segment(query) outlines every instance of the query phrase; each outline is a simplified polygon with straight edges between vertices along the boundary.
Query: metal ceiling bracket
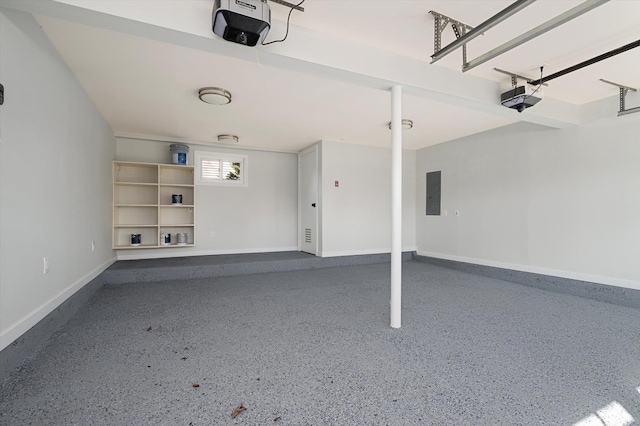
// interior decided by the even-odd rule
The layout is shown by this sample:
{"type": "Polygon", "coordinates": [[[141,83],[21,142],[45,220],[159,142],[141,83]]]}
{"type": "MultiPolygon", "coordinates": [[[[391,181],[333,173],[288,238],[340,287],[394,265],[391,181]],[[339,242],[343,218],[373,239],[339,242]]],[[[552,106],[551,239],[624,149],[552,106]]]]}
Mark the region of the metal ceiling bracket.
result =
{"type": "MultiPolygon", "coordinates": [[[[447,16],[441,14],[434,11],[428,12],[434,16],[434,54],[432,57],[438,53],[441,49],[442,32],[444,31],[450,23],[454,32],[458,40],[474,28],[455,20],[447,16]]],[[[463,46],[463,61],[466,62],[466,42],[463,46]]],[[[431,63],[436,61],[434,59],[431,63]]]]}
{"type": "Polygon", "coordinates": [[[299,11],[304,12],[304,8],[295,4],[282,0],[269,0],[271,1],[278,4],[294,9],[299,11]]]}
{"type": "MultiPolygon", "coordinates": [[[[453,23],[452,24],[452,28],[457,39],[458,39],[466,34],[466,28],[464,27],[460,28],[459,29],[457,24],[453,23]]],[[[467,62],[467,47],[465,43],[462,47],[463,55],[463,64],[467,62]]]]}
{"type": "MultiPolygon", "coordinates": [[[[521,79],[530,82],[534,80],[533,78],[519,74],[514,73],[497,68],[494,68],[494,71],[499,72],[503,74],[509,75],[511,77],[512,85],[515,86],[517,85],[517,79],[521,79]],[[514,82],[514,78],[516,82],[515,84],[514,82]]],[[[545,83],[541,84],[544,86],[549,86],[545,83]]]]}
{"type": "Polygon", "coordinates": [[[640,107],[637,107],[629,109],[625,109],[625,100],[626,94],[630,91],[636,92],[638,89],[634,88],[609,81],[604,79],[600,79],[600,81],[612,85],[619,87],[620,99],[620,109],[618,113],[618,116],[624,115],[636,112],[640,112],[640,107]]]}
{"type": "MultiPolygon", "coordinates": [[[[506,8],[496,14],[482,23],[478,25],[475,29],[467,26],[468,32],[461,30],[461,36],[458,35],[458,31],[454,28],[456,33],[457,39],[448,45],[441,49],[439,45],[434,51],[431,63],[433,63],[460,47],[466,48],[466,43],[477,37],[496,25],[505,20],[514,14],[536,1],[534,0],[517,0],[506,8]]],[[[466,65],[466,53],[463,52],[464,60],[463,65],[466,65]]],[[[459,22],[451,21],[456,24],[459,22]]],[[[430,13],[435,14],[432,10],[430,13]]]]}
{"type": "Polygon", "coordinates": [[[543,34],[583,14],[609,1],[610,0],[586,0],[586,1],[554,18],[538,26],[474,59],[470,60],[467,64],[463,65],[463,73],[494,58],[543,34]]]}

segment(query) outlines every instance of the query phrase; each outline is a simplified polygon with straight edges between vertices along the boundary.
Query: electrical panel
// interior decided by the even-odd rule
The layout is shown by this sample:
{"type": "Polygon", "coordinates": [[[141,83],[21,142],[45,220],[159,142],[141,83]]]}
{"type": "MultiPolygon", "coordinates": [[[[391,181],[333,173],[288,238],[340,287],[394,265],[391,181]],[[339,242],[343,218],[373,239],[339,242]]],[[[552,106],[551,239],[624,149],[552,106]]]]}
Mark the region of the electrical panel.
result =
{"type": "Polygon", "coordinates": [[[426,215],[441,215],[441,171],[435,171],[433,172],[428,172],[426,175],[426,215]]]}

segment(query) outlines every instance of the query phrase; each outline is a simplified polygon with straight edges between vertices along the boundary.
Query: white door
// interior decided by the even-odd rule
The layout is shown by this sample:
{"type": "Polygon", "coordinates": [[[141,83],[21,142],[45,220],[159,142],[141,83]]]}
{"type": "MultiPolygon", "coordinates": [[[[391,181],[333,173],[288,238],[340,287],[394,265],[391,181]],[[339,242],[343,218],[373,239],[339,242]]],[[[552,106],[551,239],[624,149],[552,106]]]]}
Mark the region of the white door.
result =
{"type": "Polygon", "coordinates": [[[299,234],[301,251],[317,255],[318,253],[318,189],[318,149],[316,145],[300,153],[298,158],[299,168],[299,207],[300,227],[299,234]]]}

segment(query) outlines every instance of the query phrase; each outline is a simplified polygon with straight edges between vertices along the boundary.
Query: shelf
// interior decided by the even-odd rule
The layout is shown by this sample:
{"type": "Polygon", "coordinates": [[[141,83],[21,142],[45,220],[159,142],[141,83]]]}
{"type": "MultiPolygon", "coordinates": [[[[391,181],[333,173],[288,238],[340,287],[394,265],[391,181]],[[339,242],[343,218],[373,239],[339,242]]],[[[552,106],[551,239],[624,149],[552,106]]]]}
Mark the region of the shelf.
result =
{"type": "Polygon", "coordinates": [[[115,249],[132,249],[151,248],[158,248],[158,245],[154,244],[142,244],[138,246],[124,245],[119,245],[112,247],[115,249]]]}
{"type": "Polygon", "coordinates": [[[134,249],[190,247],[195,246],[195,204],[194,167],[182,165],[113,161],[113,239],[112,248],[117,249],[134,249]],[[172,244],[167,245],[160,244],[161,233],[172,233],[172,244]],[[130,246],[131,234],[141,234],[142,245],[130,246]],[[187,244],[177,245],[175,239],[178,233],[187,233],[187,244]],[[181,195],[183,204],[172,204],[173,195],[181,195]]]}
{"type": "Polygon", "coordinates": [[[117,183],[158,184],[158,164],[126,162],[119,162],[117,161],[113,163],[113,181],[117,183]]]}
{"type": "Polygon", "coordinates": [[[193,167],[192,165],[180,164],[160,164],[161,167],[165,169],[173,169],[171,168],[180,169],[193,169],[193,167]]]}
{"type": "Polygon", "coordinates": [[[177,194],[182,195],[182,205],[194,205],[194,190],[193,186],[160,185],[158,190],[159,196],[159,204],[162,206],[167,206],[172,205],[172,195],[177,194]]]}
{"type": "Polygon", "coordinates": [[[135,182],[114,182],[114,185],[129,186],[142,186],[157,187],[158,185],[158,183],[153,183],[135,182]]]}
{"type": "Polygon", "coordinates": [[[133,206],[115,207],[113,214],[113,224],[122,226],[126,224],[131,226],[158,225],[158,210],[157,206],[150,206],[147,205],[143,206],[133,206]]]}
{"type": "MultiPolygon", "coordinates": [[[[191,246],[195,245],[194,235],[195,227],[193,224],[176,224],[174,225],[160,225],[160,234],[167,233],[171,234],[172,247],[176,245],[177,238],[176,234],[181,233],[187,233],[187,246],[191,246]]],[[[168,246],[162,246],[165,247],[170,247],[168,246]]]]}
{"type": "Polygon", "coordinates": [[[162,226],[179,226],[182,224],[194,224],[194,208],[185,208],[168,206],[164,206],[160,208],[159,219],[159,224],[162,226]]]}
{"type": "Polygon", "coordinates": [[[194,170],[193,166],[179,165],[159,165],[159,183],[163,185],[184,185],[193,186],[194,182],[194,170]]]}
{"type": "Polygon", "coordinates": [[[150,248],[158,245],[159,239],[159,231],[157,225],[150,226],[128,225],[116,225],[113,229],[113,248],[150,248]],[[141,234],[141,246],[130,246],[131,238],[131,234],[141,234]]]}
{"type": "Polygon", "coordinates": [[[157,184],[125,184],[115,183],[113,190],[113,201],[116,206],[131,206],[135,205],[142,206],[156,206],[158,202],[158,188],[157,184]]]}

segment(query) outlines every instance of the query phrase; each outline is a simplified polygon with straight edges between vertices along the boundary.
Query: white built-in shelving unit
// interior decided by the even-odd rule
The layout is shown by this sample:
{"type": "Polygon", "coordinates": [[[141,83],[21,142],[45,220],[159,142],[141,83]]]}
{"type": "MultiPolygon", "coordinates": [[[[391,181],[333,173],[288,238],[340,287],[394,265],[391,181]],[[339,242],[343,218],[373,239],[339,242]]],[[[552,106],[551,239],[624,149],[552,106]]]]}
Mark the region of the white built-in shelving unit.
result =
{"type": "Polygon", "coordinates": [[[182,247],[195,246],[195,213],[194,170],[192,166],[169,164],[113,161],[113,249],[122,249],[182,247]],[[187,244],[177,245],[177,233],[187,233],[187,244]],[[141,234],[141,245],[131,246],[131,234],[141,234]],[[163,233],[171,233],[171,245],[164,245],[160,238],[163,233]],[[172,204],[172,194],[182,194],[182,204],[172,204]]]}

